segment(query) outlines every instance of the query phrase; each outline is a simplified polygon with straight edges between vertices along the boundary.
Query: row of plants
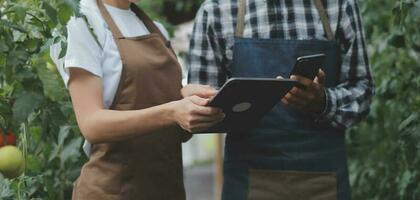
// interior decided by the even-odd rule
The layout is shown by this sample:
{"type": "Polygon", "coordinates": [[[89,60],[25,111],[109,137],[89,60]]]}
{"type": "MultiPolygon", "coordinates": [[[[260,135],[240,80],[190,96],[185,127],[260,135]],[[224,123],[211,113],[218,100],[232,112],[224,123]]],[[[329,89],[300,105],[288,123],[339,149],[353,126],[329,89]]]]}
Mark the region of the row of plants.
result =
{"type": "Polygon", "coordinates": [[[0,175],[0,199],[70,199],[72,183],[78,175],[81,164],[87,159],[79,152],[82,142],[72,109],[69,97],[49,56],[49,48],[52,44],[61,42],[65,47],[65,25],[69,19],[77,10],[77,2],[56,0],[45,1],[41,0],[28,1],[24,0],[2,0],[0,4],[0,98],[0,126],[2,130],[2,137],[6,138],[17,135],[17,143],[18,151],[9,145],[0,149],[1,167],[11,169],[19,167],[19,171],[9,172],[2,170],[4,177],[0,175]],[[15,161],[18,156],[22,156],[23,162],[15,161]]]}
{"type": "Polygon", "coordinates": [[[373,100],[370,116],[361,124],[348,132],[348,148],[350,156],[349,162],[352,182],[354,199],[385,200],[420,200],[420,69],[420,0],[383,1],[371,0],[360,1],[361,9],[365,27],[366,37],[376,88],[376,95],[373,100]]]}

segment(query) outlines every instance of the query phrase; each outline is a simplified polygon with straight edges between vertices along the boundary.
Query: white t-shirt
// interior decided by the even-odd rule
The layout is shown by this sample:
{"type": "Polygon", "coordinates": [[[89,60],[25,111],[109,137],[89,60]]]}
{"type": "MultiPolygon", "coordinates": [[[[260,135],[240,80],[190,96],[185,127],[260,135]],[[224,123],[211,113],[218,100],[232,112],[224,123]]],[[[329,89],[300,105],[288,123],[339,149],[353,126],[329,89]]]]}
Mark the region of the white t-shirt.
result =
{"type": "MultiPolygon", "coordinates": [[[[69,78],[69,72],[68,68],[73,67],[81,68],[101,78],[103,83],[103,99],[105,108],[109,108],[112,104],[119,82],[122,70],[122,63],[119,52],[111,32],[108,27],[101,14],[95,0],[80,0],[81,11],[87,18],[101,46],[98,45],[94,37],[90,32],[86,22],[81,18],[71,18],[67,26],[68,35],[67,40],[67,52],[64,58],[59,60],[58,56],[61,50],[60,45],[54,45],[51,49],[51,56],[57,67],[67,87],[69,78]]],[[[130,10],[121,9],[107,5],[104,5],[124,36],[130,37],[146,35],[150,33],[147,29],[142,21],[130,10]]],[[[168,34],[161,24],[157,23],[156,24],[168,39],[168,34]]]]}
{"type": "MultiPolygon", "coordinates": [[[[81,12],[85,15],[95,34],[101,46],[98,45],[87,24],[82,18],[71,18],[67,25],[68,36],[67,39],[67,50],[66,54],[62,59],[58,59],[62,47],[58,44],[51,47],[50,54],[57,67],[59,72],[67,86],[69,79],[69,68],[74,67],[83,69],[101,78],[103,86],[103,104],[106,109],[110,108],[119,84],[122,68],[122,63],[119,52],[111,32],[101,14],[95,0],[81,0],[80,3],[81,12]]],[[[126,10],[107,5],[104,5],[124,36],[129,37],[140,36],[150,34],[142,21],[130,10],[126,10]]],[[[167,38],[168,34],[161,24],[155,23],[167,38]]],[[[85,142],[84,149],[89,156],[90,149],[90,145],[85,142]]],[[[140,54],[143,52],[136,52],[140,54]]]]}

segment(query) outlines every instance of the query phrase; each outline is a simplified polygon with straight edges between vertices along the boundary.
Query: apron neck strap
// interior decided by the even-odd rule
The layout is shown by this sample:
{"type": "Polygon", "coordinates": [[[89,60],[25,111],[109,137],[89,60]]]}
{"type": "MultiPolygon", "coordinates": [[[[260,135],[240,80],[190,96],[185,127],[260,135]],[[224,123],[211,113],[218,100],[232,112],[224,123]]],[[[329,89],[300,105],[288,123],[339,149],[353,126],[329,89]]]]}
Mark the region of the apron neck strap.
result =
{"type": "Polygon", "coordinates": [[[105,7],[104,2],[103,4],[102,0],[96,0],[97,4],[101,14],[111,31],[115,39],[116,38],[123,38],[123,36],[117,25],[115,23],[111,16],[105,7]]]}
{"type": "MultiPolygon", "coordinates": [[[[327,37],[330,41],[334,40],[334,34],[333,34],[331,26],[329,22],[328,16],[324,7],[321,0],[313,0],[323,25],[323,28],[325,32],[327,37]]],[[[246,4],[246,0],[239,0],[239,3],[237,17],[237,22],[236,26],[235,35],[237,37],[242,37],[244,32],[245,24],[246,4]]]]}
{"type": "Polygon", "coordinates": [[[324,30],[328,39],[328,40],[333,41],[334,39],[334,35],[332,31],[331,25],[330,25],[328,16],[323,4],[321,0],[314,0],[314,3],[317,9],[320,16],[321,22],[322,20],[323,28],[324,30]]]}
{"type": "Polygon", "coordinates": [[[132,11],[135,13],[138,18],[142,20],[146,27],[149,31],[150,33],[154,33],[158,34],[164,41],[168,40],[166,38],[154,22],[143,10],[133,3],[132,3],[130,7],[131,7],[132,11]]]}
{"type": "MultiPolygon", "coordinates": [[[[132,3],[130,6],[131,9],[142,22],[143,22],[150,33],[155,33],[161,36],[164,41],[166,41],[166,39],[159,29],[149,17],[138,7],[134,4],[132,3]]],[[[120,30],[105,7],[104,2],[103,4],[102,0],[97,0],[97,4],[101,13],[103,17],[110,29],[114,37],[115,38],[119,39],[124,37],[121,32],[120,30]]]]}
{"type": "Polygon", "coordinates": [[[246,0],[239,0],[239,3],[237,17],[237,21],[235,35],[237,37],[242,37],[243,35],[244,30],[245,26],[245,20],[244,20],[246,12],[246,0]]]}

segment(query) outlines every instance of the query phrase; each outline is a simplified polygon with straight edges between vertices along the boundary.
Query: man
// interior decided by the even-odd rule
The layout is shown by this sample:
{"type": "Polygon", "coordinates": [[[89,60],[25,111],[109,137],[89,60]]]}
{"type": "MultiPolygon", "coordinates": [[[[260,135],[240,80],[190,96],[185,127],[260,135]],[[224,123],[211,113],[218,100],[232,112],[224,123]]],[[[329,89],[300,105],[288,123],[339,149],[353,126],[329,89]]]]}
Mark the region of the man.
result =
{"type": "MultiPolygon", "coordinates": [[[[223,196],[223,200],[260,199],[285,199],[289,200],[334,199],[344,200],[351,198],[345,146],[345,130],[358,122],[368,114],[373,87],[357,0],[276,0],[206,0],[198,12],[191,41],[191,47],[188,59],[189,65],[189,83],[208,85],[218,89],[229,77],[249,77],[288,78],[297,57],[322,53],[326,54],[326,62],[314,81],[295,75],[289,77],[305,85],[305,89],[293,88],[260,122],[256,128],[243,133],[228,133],[226,140],[223,196]]],[[[198,95],[206,92],[190,86],[191,90],[184,89],[183,96],[198,95]]]]}

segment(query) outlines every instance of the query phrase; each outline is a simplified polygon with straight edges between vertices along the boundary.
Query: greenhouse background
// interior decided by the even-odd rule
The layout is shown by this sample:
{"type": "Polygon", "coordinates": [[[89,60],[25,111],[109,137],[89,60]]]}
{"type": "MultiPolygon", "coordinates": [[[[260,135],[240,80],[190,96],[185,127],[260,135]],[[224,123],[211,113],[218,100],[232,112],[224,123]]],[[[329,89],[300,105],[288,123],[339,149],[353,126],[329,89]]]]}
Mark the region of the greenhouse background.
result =
{"type": "MultiPolygon", "coordinates": [[[[36,199],[59,200],[70,199],[73,183],[79,174],[80,168],[87,159],[81,148],[83,140],[78,129],[68,93],[49,56],[49,47],[57,42],[65,46],[65,26],[70,17],[78,14],[77,0],[0,0],[0,125],[4,132],[8,131],[17,135],[17,146],[24,154],[26,166],[23,174],[16,179],[8,179],[0,175],[0,200],[19,199],[36,199]]],[[[420,0],[364,0],[359,2],[364,25],[367,45],[376,86],[376,92],[368,119],[347,132],[347,139],[353,199],[392,200],[420,200],[420,0]]],[[[211,134],[195,136],[191,141],[183,145],[186,187],[189,199],[196,200],[218,199],[220,194],[223,136],[211,134]]],[[[192,29],[194,17],[202,1],[198,0],[142,0],[140,4],[155,20],[162,22],[171,33],[173,45],[177,52],[181,63],[188,49],[188,42],[192,29]]]]}

